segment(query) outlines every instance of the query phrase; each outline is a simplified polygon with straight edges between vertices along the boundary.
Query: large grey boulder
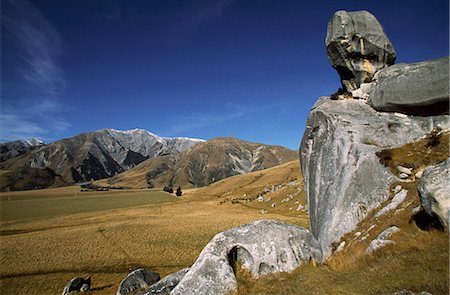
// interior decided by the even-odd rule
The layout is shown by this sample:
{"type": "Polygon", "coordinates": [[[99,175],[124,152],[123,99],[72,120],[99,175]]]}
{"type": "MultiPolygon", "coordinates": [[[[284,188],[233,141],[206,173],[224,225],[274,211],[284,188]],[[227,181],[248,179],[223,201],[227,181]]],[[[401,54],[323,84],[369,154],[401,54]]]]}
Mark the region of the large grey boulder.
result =
{"type": "Polygon", "coordinates": [[[189,270],[191,268],[184,268],[180,270],[165,277],[156,283],[152,285],[144,292],[143,292],[139,294],[146,295],[150,295],[154,294],[163,295],[168,295],[174,289],[189,270]]]}
{"type": "Polygon", "coordinates": [[[133,271],[127,275],[127,277],[122,280],[116,293],[116,295],[124,295],[133,294],[140,290],[140,289],[144,289],[149,287],[160,280],[160,276],[158,273],[144,269],[145,268],[140,268],[133,271]]]}
{"type": "Polygon", "coordinates": [[[251,272],[254,277],[279,272],[288,272],[311,260],[322,262],[322,254],[318,242],[310,232],[303,228],[277,221],[264,220],[254,222],[217,234],[206,246],[193,266],[170,294],[223,294],[237,290],[237,283],[233,268],[236,261],[240,262],[243,268],[251,272]]]}
{"type": "Polygon", "coordinates": [[[341,78],[341,82],[347,91],[351,92],[359,88],[361,83],[370,82],[374,74],[379,70],[385,67],[393,64],[396,58],[396,53],[390,41],[386,35],[383,28],[376,18],[369,11],[356,11],[352,12],[342,11],[337,11],[330,20],[328,24],[326,39],[326,47],[329,59],[332,65],[337,71],[341,78]]]}
{"type": "Polygon", "coordinates": [[[445,229],[448,230],[449,226],[450,195],[450,158],[445,161],[438,164],[438,165],[429,167],[424,171],[419,183],[418,188],[420,198],[422,206],[426,213],[430,215],[437,215],[445,229]]]}
{"type": "Polygon", "coordinates": [[[375,74],[374,78],[375,86],[369,97],[369,102],[376,110],[380,111],[399,112],[414,115],[427,115],[448,114],[449,110],[449,57],[410,64],[398,64],[382,69],[375,74]]]}
{"type": "Polygon", "coordinates": [[[316,103],[310,112],[300,149],[301,165],[304,178],[310,216],[311,230],[320,243],[325,257],[331,255],[331,246],[333,242],[338,242],[343,235],[355,229],[357,224],[367,216],[368,212],[378,207],[388,199],[389,186],[394,181],[400,180],[381,164],[375,153],[384,149],[398,147],[410,142],[417,140],[427,134],[438,125],[443,129],[450,129],[449,116],[419,117],[411,117],[394,113],[379,113],[362,100],[332,100],[328,97],[322,97],[316,103]]]}

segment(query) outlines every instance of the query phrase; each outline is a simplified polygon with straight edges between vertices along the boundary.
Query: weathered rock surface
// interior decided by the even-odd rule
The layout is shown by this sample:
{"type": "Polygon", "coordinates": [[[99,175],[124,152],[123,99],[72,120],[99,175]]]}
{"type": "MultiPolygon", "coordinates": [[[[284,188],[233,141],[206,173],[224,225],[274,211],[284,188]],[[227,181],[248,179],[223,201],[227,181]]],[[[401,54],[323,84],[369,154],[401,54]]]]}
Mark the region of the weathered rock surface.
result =
{"type": "Polygon", "coordinates": [[[438,216],[445,229],[448,230],[449,226],[450,195],[450,157],[449,159],[437,165],[429,167],[424,171],[419,183],[418,190],[422,206],[427,214],[432,215],[434,214],[438,216]]]}
{"type": "Polygon", "coordinates": [[[381,25],[375,17],[367,11],[357,11],[353,12],[341,11],[337,11],[328,24],[326,39],[326,46],[329,59],[332,65],[340,75],[342,84],[348,92],[352,92],[360,87],[361,83],[370,82],[374,74],[379,70],[385,67],[393,64],[396,58],[396,53],[390,41],[386,35],[381,25]]]}
{"type": "Polygon", "coordinates": [[[141,293],[143,295],[150,295],[154,294],[163,295],[168,295],[174,289],[189,270],[191,268],[185,268],[176,272],[165,277],[158,282],[150,286],[145,292],[141,293]]]}
{"type": "Polygon", "coordinates": [[[64,289],[63,290],[63,295],[67,295],[73,292],[80,292],[78,291],[84,292],[88,291],[90,288],[91,283],[91,279],[88,275],[86,279],[80,277],[74,278],[68,282],[64,289]]]}
{"type": "Polygon", "coordinates": [[[401,230],[396,226],[392,226],[386,229],[377,236],[377,238],[372,241],[366,250],[365,253],[367,255],[379,249],[380,248],[390,244],[395,244],[395,242],[388,239],[392,236],[391,235],[401,230]]]}
{"type": "Polygon", "coordinates": [[[325,257],[331,255],[331,244],[340,240],[343,235],[355,229],[357,223],[366,217],[368,212],[382,204],[388,197],[388,187],[394,180],[398,180],[385,166],[381,164],[375,153],[383,149],[397,147],[416,140],[429,133],[436,125],[441,124],[441,129],[450,129],[449,116],[419,117],[401,116],[391,113],[379,113],[362,100],[332,100],[328,97],[322,97],[316,103],[310,112],[300,149],[301,165],[304,178],[310,216],[311,230],[320,243],[325,257]]]}
{"type": "Polygon", "coordinates": [[[382,69],[375,74],[374,79],[376,85],[370,94],[369,98],[369,102],[376,110],[380,111],[399,112],[414,115],[428,115],[449,114],[449,57],[410,64],[398,64],[382,69]]]}
{"type": "Polygon", "coordinates": [[[236,260],[240,262],[244,268],[251,272],[256,277],[277,272],[288,272],[311,260],[322,262],[322,254],[318,242],[310,232],[303,228],[276,221],[264,220],[254,222],[217,234],[205,247],[197,260],[171,294],[223,294],[237,290],[237,282],[233,270],[236,260]]]}
{"type": "Polygon", "coordinates": [[[147,288],[160,280],[160,276],[158,273],[144,269],[145,268],[141,268],[133,271],[129,274],[127,276],[120,284],[118,289],[115,295],[124,295],[133,294],[140,289],[144,289],[147,288]]]}

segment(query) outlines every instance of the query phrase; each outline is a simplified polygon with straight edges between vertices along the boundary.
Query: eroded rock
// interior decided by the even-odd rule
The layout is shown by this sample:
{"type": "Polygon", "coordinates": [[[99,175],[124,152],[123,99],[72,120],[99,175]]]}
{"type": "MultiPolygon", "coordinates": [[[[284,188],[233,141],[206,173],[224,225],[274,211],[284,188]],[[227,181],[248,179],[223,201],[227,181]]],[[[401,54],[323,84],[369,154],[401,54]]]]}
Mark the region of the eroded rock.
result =
{"type": "Polygon", "coordinates": [[[322,262],[322,254],[318,242],[310,232],[303,228],[277,221],[265,220],[254,222],[217,234],[205,247],[197,260],[171,294],[222,294],[235,291],[238,285],[232,268],[236,266],[234,262],[238,262],[255,277],[278,272],[288,272],[311,260],[322,262]]]}
{"type": "Polygon", "coordinates": [[[381,113],[376,111],[363,100],[333,100],[328,97],[322,97],[316,103],[310,112],[300,149],[301,165],[304,178],[312,232],[320,242],[325,258],[331,254],[331,244],[340,240],[343,235],[355,229],[357,224],[366,217],[368,212],[378,207],[387,200],[390,183],[398,180],[387,167],[382,164],[375,153],[387,148],[399,147],[407,143],[415,141],[429,133],[440,123],[443,129],[450,129],[449,116],[418,117],[404,116],[398,116],[394,113],[381,113]]]}
{"type": "Polygon", "coordinates": [[[337,71],[341,78],[341,82],[347,91],[350,92],[360,88],[361,83],[370,82],[377,71],[385,67],[393,64],[396,58],[396,53],[390,41],[386,35],[383,28],[376,18],[369,11],[356,11],[352,12],[342,11],[337,11],[328,24],[326,39],[326,46],[329,59],[332,65],[337,71]]]}
{"type": "Polygon", "coordinates": [[[419,183],[418,188],[420,198],[422,206],[426,213],[430,215],[437,215],[445,229],[448,230],[449,226],[450,195],[450,158],[434,166],[429,167],[425,169],[419,183]]]}
{"type": "Polygon", "coordinates": [[[124,295],[133,294],[141,289],[147,288],[160,280],[160,276],[158,273],[144,269],[145,268],[140,268],[135,270],[128,274],[126,278],[122,280],[116,293],[116,295],[124,295]]]}
{"type": "Polygon", "coordinates": [[[397,64],[383,69],[376,73],[374,80],[376,85],[370,94],[369,98],[369,102],[375,109],[379,111],[398,112],[413,115],[427,115],[449,114],[449,57],[444,58],[437,59],[411,64],[397,64]]]}

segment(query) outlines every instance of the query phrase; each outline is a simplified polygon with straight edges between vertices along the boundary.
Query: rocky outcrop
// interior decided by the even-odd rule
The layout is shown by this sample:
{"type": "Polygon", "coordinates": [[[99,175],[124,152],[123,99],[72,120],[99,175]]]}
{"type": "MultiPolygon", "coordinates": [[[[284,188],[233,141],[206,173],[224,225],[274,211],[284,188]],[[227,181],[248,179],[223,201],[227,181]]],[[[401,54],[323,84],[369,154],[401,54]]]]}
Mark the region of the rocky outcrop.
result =
{"type": "Polygon", "coordinates": [[[424,171],[418,187],[419,194],[422,206],[426,213],[430,215],[436,215],[445,229],[448,230],[449,226],[450,196],[450,157],[449,159],[437,165],[429,167],[424,171]]]}
{"type": "Polygon", "coordinates": [[[410,117],[393,113],[384,113],[378,112],[371,107],[363,100],[333,100],[328,97],[321,97],[310,112],[300,149],[301,165],[304,178],[310,216],[311,230],[320,243],[325,257],[331,255],[331,244],[338,241],[342,236],[355,228],[358,222],[365,218],[370,210],[377,208],[388,199],[389,184],[399,180],[390,170],[380,163],[375,153],[383,149],[397,147],[416,140],[429,133],[437,126],[443,129],[450,129],[449,116],[410,117]]]}
{"type": "Polygon", "coordinates": [[[369,95],[369,104],[379,111],[399,112],[414,115],[428,115],[449,114],[449,57],[438,59],[410,64],[397,64],[381,70],[375,74],[374,81],[376,85],[369,95]]]}
{"type": "Polygon", "coordinates": [[[357,11],[353,12],[341,11],[337,11],[328,24],[326,39],[326,46],[329,59],[332,65],[340,75],[342,84],[347,91],[350,92],[360,88],[361,83],[369,82],[377,71],[385,67],[393,64],[396,58],[396,53],[392,45],[379,22],[372,14],[366,11],[357,11]]]}
{"type": "Polygon", "coordinates": [[[223,294],[237,290],[237,283],[233,268],[236,267],[236,262],[238,262],[255,277],[277,272],[290,272],[299,266],[312,260],[322,262],[322,254],[318,242],[310,232],[303,228],[276,221],[264,220],[266,221],[257,221],[217,234],[205,247],[197,260],[171,294],[223,294]]]}
{"type": "Polygon", "coordinates": [[[135,270],[128,274],[126,278],[122,280],[116,293],[116,295],[123,295],[134,294],[141,289],[147,288],[160,280],[160,276],[158,273],[144,269],[145,268],[140,268],[135,270]]]}

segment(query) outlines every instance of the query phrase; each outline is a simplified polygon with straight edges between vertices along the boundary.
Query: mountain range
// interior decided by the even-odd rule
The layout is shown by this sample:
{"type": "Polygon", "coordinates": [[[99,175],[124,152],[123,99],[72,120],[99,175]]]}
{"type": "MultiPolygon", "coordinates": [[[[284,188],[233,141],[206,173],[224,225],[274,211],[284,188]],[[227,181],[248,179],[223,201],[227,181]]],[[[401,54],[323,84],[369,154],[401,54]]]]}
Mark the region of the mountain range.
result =
{"type": "Polygon", "coordinates": [[[200,139],[180,137],[161,137],[143,129],[138,129],[122,131],[113,129],[103,129],[93,132],[82,133],[73,137],[56,141],[47,145],[37,141],[19,141],[0,144],[0,191],[31,189],[58,186],[116,177],[108,181],[112,185],[121,184],[128,187],[125,180],[134,179],[139,175],[139,187],[161,187],[167,185],[179,185],[195,187],[202,186],[230,176],[271,167],[297,158],[297,152],[281,147],[252,143],[232,138],[219,138],[206,141],[200,139]],[[125,172],[129,173],[117,177],[125,172]]]}

